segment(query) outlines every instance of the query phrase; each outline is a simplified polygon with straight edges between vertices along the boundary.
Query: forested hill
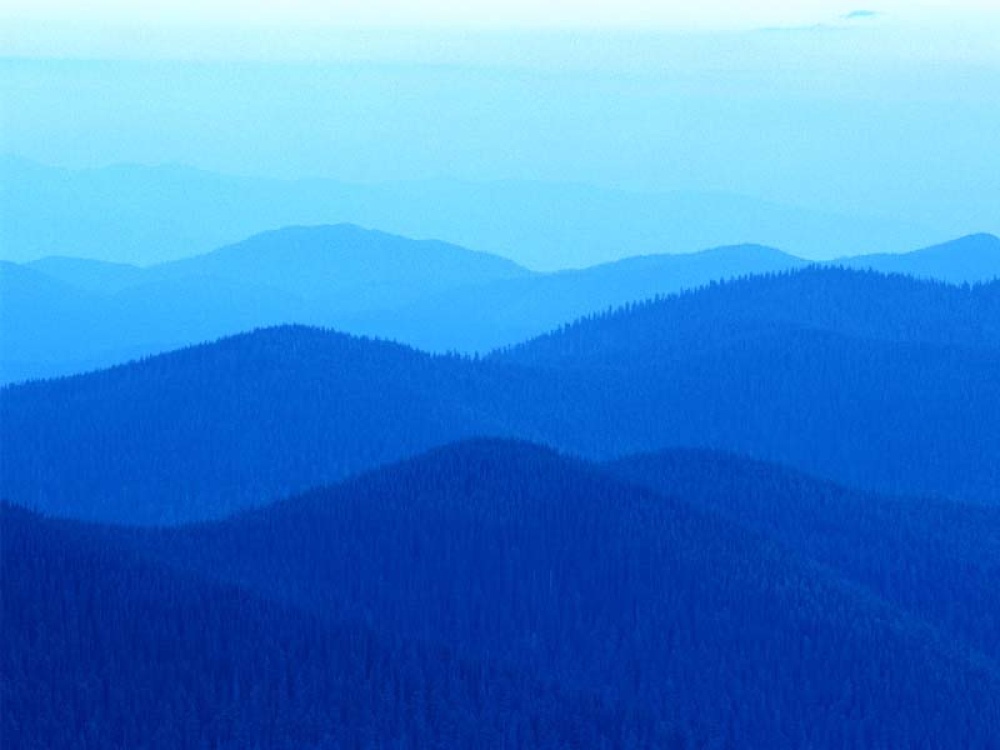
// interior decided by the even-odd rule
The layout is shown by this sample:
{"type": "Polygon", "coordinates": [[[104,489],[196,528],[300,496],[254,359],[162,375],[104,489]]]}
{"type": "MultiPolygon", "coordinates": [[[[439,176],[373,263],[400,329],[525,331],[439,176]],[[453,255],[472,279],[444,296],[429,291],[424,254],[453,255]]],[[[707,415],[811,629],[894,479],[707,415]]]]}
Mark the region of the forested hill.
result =
{"type": "Polygon", "coordinates": [[[657,716],[664,726],[682,727],[686,745],[731,748],[865,748],[895,745],[944,747],[950,738],[965,747],[985,747],[1000,728],[1000,694],[995,665],[938,631],[801,555],[677,497],[660,496],[546,449],[514,442],[479,440],[451,446],[225,522],[167,530],[130,532],[134,545],[146,559],[225,582],[323,616],[368,622],[386,642],[410,638],[453,646],[468,659],[487,654],[516,671],[549,679],[563,691],[657,716]]]}
{"type": "Polygon", "coordinates": [[[674,748],[672,728],[614,702],[603,702],[594,695],[569,694],[489,658],[462,658],[447,645],[422,643],[404,635],[386,639],[365,624],[318,617],[203,576],[174,571],[131,553],[118,532],[49,520],[2,503],[2,638],[0,642],[0,730],[5,748],[139,748],[175,750],[270,748],[274,750],[338,750],[375,747],[562,748],[589,747],[674,748]]]}
{"type": "MultiPolygon", "coordinates": [[[[0,382],[13,382],[82,372],[124,362],[135,356],[161,352],[267,326],[294,324],[312,325],[393,340],[429,351],[485,354],[499,347],[515,345],[588,315],[725,280],[804,268],[808,262],[770,247],[745,244],[690,253],[641,256],[581,269],[536,274],[500,257],[434,241],[419,241],[349,225],[293,226],[263,233],[203,255],[146,267],[54,256],[22,265],[0,262],[0,382]]],[[[869,256],[837,260],[835,264],[882,267],[935,279],[980,281],[1000,277],[1000,239],[979,235],[898,256],[869,256]]],[[[934,296],[914,300],[914,291],[889,290],[883,303],[853,310],[867,328],[877,316],[888,316],[886,335],[899,336],[901,316],[913,316],[907,305],[937,307],[942,301],[934,296]],[[902,295],[902,311],[887,303],[902,295]]],[[[773,304],[793,298],[794,304],[812,308],[812,322],[825,325],[834,322],[830,310],[817,315],[816,302],[785,283],[773,304]]],[[[724,312],[747,315],[760,303],[745,294],[742,306],[724,312]]],[[[820,297],[834,305],[858,301],[844,298],[843,290],[820,297]]],[[[857,275],[855,296],[869,295],[867,275],[857,275]]],[[[852,283],[828,281],[839,277],[830,273],[827,282],[842,289],[852,283]]],[[[773,317],[775,310],[757,309],[753,314],[773,317]]],[[[927,321],[912,321],[926,333],[927,321]]]]}
{"type": "Polygon", "coordinates": [[[1000,665],[1000,591],[996,585],[1000,572],[1000,508],[915,497],[889,497],[856,491],[776,465],[714,451],[683,449],[633,456],[608,464],[605,468],[619,478],[674,496],[761,534],[876,593],[885,600],[962,640],[1000,665]]]}
{"type": "Polygon", "coordinates": [[[9,499],[61,515],[124,522],[174,522],[215,517],[343,477],[367,467],[406,456],[464,436],[507,433],[512,400],[557,405],[559,392],[504,368],[504,377],[492,375],[499,367],[477,367],[462,359],[430,356],[402,346],[303,327],[284,327],[257,331],[87,375],[8,388],[2,392],[2,414],[6,433],[17,438],[1,442],[3,489],[9,499]]]}
{"type": "Polygon", "coordinates": [[[352,330],[390,338],[433,351],[453,350],[485,353],[499,347],[522,342],[582,316],[653,297],[701,287],[711,282],[802,267],[808,262],[770,247],[746,244],[708,249],[696,253],[640,256],[586,268],[502,280],[493,283],[461,287],[402,308],[371,313],[345,321],[352,330]]]}
{"type": "Polygon", "coordinates": [[[1000,503],[1000,468],[994,443],[1000,427],[1000,347],[996,347],[998,284],[966,289],[856,272],[807,270],[790,275],[733,282],[590,321],[487,360],[430,356],[402,346],[296,326],[263,330],[82,376],[5,388],[0,393],[0,415],[11,438],[0,445],[3,494],[14,502],[69,516],[123,522],[175,522],[220,516],[467,436],[517,436],[599,459],[677,446],[718,448],[783,463],[845,484],[891,493],[934,494],[989,503],[1000,503]],[[881,314],[885,298],[909,313],[881,314]]]}
{"type": "Polygon", "coordinates": [[[343,325],[353,317],[374,310],[398,309],[452,289],[506,280],[530,278],[530,272],[505,259],[441,242],[419,241],[351,225],[294,226],[266,232],[206,254],[143,268],[74,258],[52,257],[24,265],[0,263],[0,330],[3,336],[0,352],[0,382],[15,382],[39,377],[70,374],[126,361],[137,353],[155,353],[261,327],[286,324],[343,325]]]}
{"type": "Polygon", "coordinates": [[[547,366],[628,365],[636,358],[675,356],[694,346],[705,349],[768,332],[787,329],[830,332],[858,339],[893,342],[1000,348],[1000,281],[966,287],[866,271],[811,266],[803,269],[717,283],[657,300],[641,302],[582,319],[527,342],[495,354],[500,360],[547,366]]]}

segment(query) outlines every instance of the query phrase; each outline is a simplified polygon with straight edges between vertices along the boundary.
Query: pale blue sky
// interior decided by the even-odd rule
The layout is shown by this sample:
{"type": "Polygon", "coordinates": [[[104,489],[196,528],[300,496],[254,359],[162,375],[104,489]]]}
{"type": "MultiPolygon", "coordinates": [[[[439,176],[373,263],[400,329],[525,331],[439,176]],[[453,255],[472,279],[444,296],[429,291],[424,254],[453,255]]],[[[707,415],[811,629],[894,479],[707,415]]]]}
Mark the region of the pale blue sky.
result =
{"type": "Polygon", "coordinates": [[[571,181],[646,190],[712,189],[836,211],[891,216],[952,231],[1000,231],[1000,55],[998,14],[993,2],[841,4],[826,2],[725,3],[709,0],[688,5],[634,2],[399,2],[185,2],[136,4],[103,0],[89,4],[13,0],[2,10],[5,56],[0,66],[4,106],[0,150],[55,165],[89,166],[120,162],[181,163],[224,172],[292,177],[323,176],[364,183],[435,178],[571,181]]]}
{"type": "Polygon", "coordinates": [[[567,28],[573,27],[710,30],[807,25],[832,22],[844,18],[860,19],[879,15],[897,18],[897,22],[939,24],[944,20],[961,18],[971,24],[997,19],[998,9],[994,0],[883,0],[871,5],[855,5],[827,0],[758,0],[754,2],[727,0],[699,0],[695,2],[667,2],[656,0],[466,0],[460,3],[449,0],[282,0],[146,0],[140,4],[127,0],[92,0],[85,4],[72,0],[7,0],[0,17],[49,21],[141,23],[147,25],[186,23],[243,23],[353,27],[567,28]]]}

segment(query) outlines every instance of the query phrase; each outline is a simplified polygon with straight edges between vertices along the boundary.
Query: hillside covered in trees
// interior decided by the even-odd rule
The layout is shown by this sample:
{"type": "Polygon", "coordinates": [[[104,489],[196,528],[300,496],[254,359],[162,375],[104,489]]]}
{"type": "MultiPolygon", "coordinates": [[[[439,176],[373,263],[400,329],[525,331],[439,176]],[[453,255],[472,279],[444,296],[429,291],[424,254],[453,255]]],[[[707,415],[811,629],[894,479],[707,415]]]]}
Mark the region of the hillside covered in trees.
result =
{"type": "Polygon", "coordinates": [[[486,359],[433,356],[393,344],[300,327],[270,328],[87,375],[4,388],[0,395],[0,414],[12,438],[0,445],[4,491],[10,501],[65,516],[118,522],[167,523],[223,516],[461,438],[482,435],[519,437],[601,460],[670,446],[721,449],[788,465],[840,483],[887,493],[943,496],[992,504],[1000,503],[1000,470],[995,441],[1000,425],[1000,283],[966,288],[856,271],[808,269],[787,274],[736,281],[599,316],[486,359]]]}
{"type": "MultiPolygon", "coordinates": [[[[917,608],[898,607],[889,594],[816,561],[789,534],[762,534],[760,526],[712,509],[685,481],[667,482],[676,493],[660,494],[539,446],[478,439],[449,446],[337,485],[216,523],[165,529],[126,529],[48,521],[5,506],[5,569],[17,572],[18,587],[4,597],[5,653],[17,701],[6,700],[5,731],[32,717],[57,734],[73,716],[96,738],[131,714],[119,730],[141,738],[159,718],[174,727],[173,746],[188,747],[191,736],[278,746],[295,736],[306,747],[412,746],[801,748],[948,747],[988,748],[1000,728],[1000,677],[995,660],[940,622],[932,626],[917,608]],[[47,715],[26,702],[56,688],[64,691],[47,715]],[[256,701],[275,701],[257,718],[251,718],[256,701]],[[30,648],[44,632],[43,650],[30,648]]],[[[784,473],[749,465],[743,476],[752,493],[789,482],[784,473]]],[[[710,482],[714,465],[695,456],[688,470],[710,482]]],[[[905,576],[907,561],[886,555],[884,571],[905,576]]],[[[966,616],[989,616],[991,601],[966,616]]],[[[954,539],[940,542],[950,556],[954,539]]]]}

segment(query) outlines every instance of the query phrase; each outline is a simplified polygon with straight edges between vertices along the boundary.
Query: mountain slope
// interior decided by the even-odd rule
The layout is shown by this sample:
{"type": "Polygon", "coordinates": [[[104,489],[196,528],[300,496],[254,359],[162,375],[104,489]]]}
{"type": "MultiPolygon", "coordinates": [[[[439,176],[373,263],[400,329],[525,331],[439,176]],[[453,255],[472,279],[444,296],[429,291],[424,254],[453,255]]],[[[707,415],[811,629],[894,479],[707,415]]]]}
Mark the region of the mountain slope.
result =
{"type": "Polygon", "coordinates": [[[771,248],[751,244],[712,249],[688,254],[642,256],[579,270],[572,270],[458,289],[411,306],[358,317],[345,322],[350,331],[391,338],[432,351],[454,350],[483,353],[498,347],[512,345],[541,334],[580,317],[623,305],[750,274],[761,274],[792,269],[805,265],[804,261],[771,248]]]}
{"type": "Polygon", "coordinates": [[[333,749],[351,747],[496,747],[506,742],[533,748],[612,745],[632,748],[664,746],[664,737],[646,717],[588,696],[569,695],[485,660],[460,659],[452,649],[401,638],[382,640],[370,627],[318,618],[231,586],[161,567],[130,552],[119,531],[60,523],[2,504],[3,637],[0,641],[0,727],[6,748],[92,748],[125,747],[241,750],[248,747],[333,749]]]}
{"type": "Polygon", "coordinates": [[[904,254],[876,254],[837,259],[833,263],[847,267],[895,273],[903,273],[922,278],[931,278],[958,284],[965,283],[987,282],[1000,278],[1000,238],[990,234],[974,234],[951,241],[904,254]]]}
{"type": "Polygon", "coordinates": [[[59,514],[114,521],[171,522],[214,517],[343,477],[358,470],[473,434],[531,434],[530,424],[566,421],[574,416],[554,383],[534,381],[516,369],[428,355],[397,345],[297,326],[262,330],[81,377],[8,388],[0,392],[0,409],[5,433],[18,439],[1,441],[3,490],[7,498],[59,514]],[[522,401],[540,406],[536,417],[528,415],[522,401]]]}
{"type": "Polygon", "coordinates": [[[105,299],[28,267],[0,261],[0,374],[5,379],[13,379],[24,373],[30,374],[32,367],[56,358],[68,364],[86,358],[87,353],[102,347],[102,342],[87,339],[82,333],[94,327],[111,314],[110,306],[105,299]]]}
{"type": "Polygon", "coordinates": [[[1000,509],[922,498],[892,498],[850,490],[779,466],[712,451],[676,450],[627,457],[606,466],[615,476],[676,497],[745,526],[877,593],[881,598],[951,634],[1000,663],[1000,603],[995,583],[1000,571],[1000,509]]]}
{"type": "MultiPolygon", "coordinates": [[[[33,266],[6,264],[0,272],[0,326],[2,333],[0,376],[4,381],[64,375],[90,370],[184,345],[266,325],[273,325],[288,319],[308,318],[307,307],[298,298],[271,287],[206,276],[148,281],[145,272],[122,285],[116,277],[108,285],[116,291],[91,291],[82,287],[103,285],[102,272],[86,264],[83,269],[86,279],[71,284],[34,270],[33,266]]],[[[76,272],[62,276],[77,278],[76,272]]]]}
{"type": "Polygon", "coordinates": [[[154,266],[150,271],[155,278],[179,278],[193,276],[210,276],[238,282],[272,286],[320,305],[326,311],[360,311],[410,303],[420,298],[459,286],[527,276],[526,270],[505,259],[441,242],[412,240],[347,224],[333,226],[289,227],[256,235],[242,242],[219,249],[204,255],[154,266]]]}
{"type": "MultiPolygon", "coordinates": [[[[418,242],[349,225],[284,228],[202,255],[146,268],[53,256],[26,265],[91,294],[74,306],[41,293],[9,314],[10,325],[22,331],[24,341],[13,341],[0,356],[0,374],[8,383],[24,377],[57,376],[122,362],[126,359],[264,326],[295,323],[331,327],[352,333],[390,339],[431,351],[484,352],[522,342],[584,316],[721,281],[800,268],[807,262],[771,248],[751,245],[718,248],[690,254],[641,256],[579,270],[546,274],[530,273],[504,259],[437,242],[418,242]]],[[[942,280],[977,279],[1000,273],[1000,258],[992,259],[988,234],[898,256],[885,256],[889,268],[942,280]]],[[[838,261],[842,265],[872,265],[863,257],[838,261]]]]}
{"type": "Polygon", "coordinates": [[[906,736],[908,744],[983,746],[1000,723],[1000,699],[995,668],[864,593],[755,535],[677,500],[614,481],[593,468],[530,445],[497,441],[473,441],[437,450],[412,460],[229,521],[172,530],[135,532],[135,545],[153,558],[191,572],[204,573],[320,614],[354,613],[389,641],[402,634],[453,645],[464,654],[485,653],[569,691],[597,694],[690,730],[689,743],[753,748],[878,746],[906,736]]]}
{"type": "Polygon", "coordinates": [[[18,335],[9,337],[0,355],[0,374],[7,383],[25,376],[56,376],[119,363],[138,355],[149,354],[265,326],[292,323],[334,326],[368,310],[404,306],[456,287],[529,276],[528,272],[505,259],[438,242],[420,242],[348,225],[311,227],[290,227],[260,235],[201,256],[146,268],[66,258],[47,258],[21,267],[10,263],[0,280],[2,296],[16,295],[17,303],[5,305],[5,318],[18,335]],[[31,274],[64,286],[65,294],[47,292],[43,281],[13,290],[14,276],[31,274]]]}
{"type": "Polygon", "coordinates": [[[104,293],[114,293],[123,289],[143,283],[146,279],[145,269],[138,266],[83,258],[60,256],[49,256],[23,264],[29,268],[61,281],[91,292],[104,293]]]}
{"type": "Polygon", "coordinates": [[[692,446],[718,448],[794,466],[819,476],[892,494],[937,494],[996,503],[1000,475],[992,436],[1000,427],[1000,389],[995,373],[1000,371],[1000,283],[964,289],[894,277],[832,269],[811,268],[785,275],[739,281],[589,319],[496,355],[497,360],[564,373],[571,371],[602,385],[608,395],[605,405],[635,440],[653,448],[692,446]],[[946,433],[954,443],[939,442],[946,433]]]}
{"type": "Polygon", "coordinates": [[[5,432],[18,438],[0,443],[0,469],[6,496],[22,504],[85,518],[149,523],[212,518],[473,434],[520,437],[599,459],[677,446],[718,448],[783,463],[841,483],[891,493],[946,496],[989,503],[1000,503],[995,437],[1000,431],[1000,355],[996,298],[1000,285],[969,289],[836,270],[807,270],[789,275],[726,284],[588,321],[485,360],[433,357],[400,346],[299,327],[259,331],[90,375],[2,389],[0,407],[5,432]]]}
{"type": "Polygon", "coordinates": [[[783,328],[805,331],[824,331],[859,339],[993,348],[1000,345],[1000,282],[960,289],[938,282],[920,281],[901,276],[814,266],[796,271],[736,280],[682,293],[663,300],[644,302],[585,318],[497,355],[501,359],[532,364],[585,366],[606,364],[650,354],[659,355],[696,344],[710,349],[726,341],[737,340],[783,328]]]}

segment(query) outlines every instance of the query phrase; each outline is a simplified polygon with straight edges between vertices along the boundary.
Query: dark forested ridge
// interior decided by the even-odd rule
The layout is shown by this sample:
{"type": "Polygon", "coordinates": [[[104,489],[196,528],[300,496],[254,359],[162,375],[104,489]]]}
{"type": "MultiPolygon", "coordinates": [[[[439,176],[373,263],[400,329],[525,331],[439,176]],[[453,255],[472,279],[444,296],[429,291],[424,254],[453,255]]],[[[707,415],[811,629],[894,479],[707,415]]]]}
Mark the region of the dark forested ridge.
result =
{"type": "Polygon", "coordinates": [[[878,273],[814,266],[799,270],[745,278],[691,290],[664,299],[642,302],[576,321],[497,355],[502,359],[530,364],[629,367],[636,357],[676,355],[678,349],[696,346],[706,349],[717,348],[731,341],[785,328],[834,333],[865,340],[994,348],[1000,347],[1000,282],[961,286],[878,273]]]}
{"type": "Polygon", "coordinates": [[[5,388],[0,394],[0,414],[10,437],[1,444],[3,491],[14,502],[75,517],[145,523],[217,517],[471,435],[517,436],[601,459],[678,445],[718,448],[780,462],[850,485],[894,493],[926,494],[997,503],[1000,474],[995,437],[1000,431],[1000,283],[964,289],[862,272],[810,269],[789,274],[728,283],[590,320],[486,360],[428,355],[396,345],[301,327],[267,329],[92,374],[5,388]]]}
{"type": "Polygon", "coordinates": [[[496,355],[496,360],[587,378],[608,388],[609,404],[635,441],[649,445],[713,447],[785,463],[828,478],[889,493],[934,494],[996,503],[1000,484],[1000,465],[995,438],[1000,426],[1000,281],[966,288],[866,272],[814,267],[784,274],[743,279],[595,316],[496,355]],[[950,432],[949,442],[936,442],[950,432]]]}
{"type": "MultiPolygon", "coordinates": [[[[778,748],[965,747],[987,748],[1000,727],[1000,684],[995,663],[800,554],[678,497],[661,496],[545,449],[513,442],[479,440],[441,448],[418,458],[224,522],[160,530],[91,530],[92,539],[131,548],[151,565],[168,566],[185,575],[203,576],[330,621],[366,622],[380,642],[415,641],[455,649],[459,659],[490,659],[528,680],[540,679],[599,706],[628,707],[634,717],[611,714],[614,726],[652,715],[685,747],[778,748]]],[[[615,748],[645,743],[622,739],[615,748]]]]}
{"type": "Polygon", "coordinates": [[[3,419],[11,439],[2,441],[4,491],[11,500],[64,515],[127,522],[173,522],[220,515],[345,476],[356,471],[467,435],[504,432],[504,394],[517,386],[517,379],[491,379],[459,358],[431,357],[400,346],[301,327],[263,330],[80,377],[15,387],[3,391],[3,419]]]}
{"type": "Polygon", "coordinates": [[[460,658],[453,647],[420,643],[402,635],[385,639],[367,625],[317,617],[237,588],[164,568],[130,553],[114,532],[51,521],[5,504],[0,507],[2,527],[3,637],[0,641],[0,738],[5,748],[30,750],[132,748],[176,750],[269,748],[295,750],[364,750],[375,747],[414,748],[483,748],[672,747],[677,734],[662,722],[617,703],[605,703],[592,694],[564,694],[549,681],[541,682],[487,659],[460,658]]]}
{"type": "Polygon", "coordinates": [[[855,491],[775,465],[719,452],[687,449],[667,451],[624,458],[606,466],[613,475],[665,494],[672,495],[759,533],[873,591],[888,602],[956,637],[1000,665],[1000,591],[995,583],[1000,577],[1000,508],[915,497],[888,497],[855,491]]]}
{"type": "Polygon", "coordinates": [[[855,270],[813,269],[742,279],[592,317],[488,358],[435,356],[393,343],[300,326],[262,329],[87,374],[0,390],[0,478],[2,570],[2,736],[4,747],[293,748],[685,748],[744,749],[993,748],[1000,733],[1000,514],[1000,376],[1000,282],[964,288],[855,270]]]}

